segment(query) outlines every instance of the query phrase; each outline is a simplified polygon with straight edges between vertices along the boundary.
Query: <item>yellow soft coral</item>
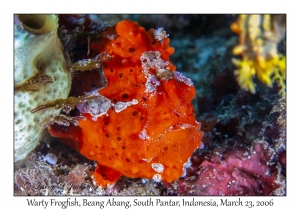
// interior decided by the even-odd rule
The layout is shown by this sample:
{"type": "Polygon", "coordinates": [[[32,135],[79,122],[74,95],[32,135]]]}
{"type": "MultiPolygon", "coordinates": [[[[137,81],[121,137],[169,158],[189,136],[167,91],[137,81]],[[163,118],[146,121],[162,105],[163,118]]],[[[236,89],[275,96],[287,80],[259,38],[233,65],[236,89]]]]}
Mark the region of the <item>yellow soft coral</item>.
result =
{"type": "Polygon", "coordinates": [[[238,69],[233,72],[237,77],[238,82],[243,89],[255,93],[255,85],[252,80],[255,75],[264,83],[271,88],[275,80],[280,87],[280,94],[285,96],[286,60],[285,56],[277,52],[277,45],[283,38],[285,34],[285,15],[240,15],[238,20],[231,25],[231,29],[239,35],[239,44],[233,50],[233,54],[242,56],[242,60],[233,59],[232,61],[238,69]]]}

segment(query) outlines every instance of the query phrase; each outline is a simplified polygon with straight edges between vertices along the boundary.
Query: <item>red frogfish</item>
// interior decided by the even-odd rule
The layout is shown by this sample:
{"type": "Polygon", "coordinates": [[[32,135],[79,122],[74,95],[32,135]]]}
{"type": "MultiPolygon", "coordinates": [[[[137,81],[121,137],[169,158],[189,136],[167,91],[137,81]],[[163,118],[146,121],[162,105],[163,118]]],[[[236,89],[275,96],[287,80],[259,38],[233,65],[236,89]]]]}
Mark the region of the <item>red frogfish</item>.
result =
{"type": "Polygon", "coordinates": [[[112,59],[107,60],[102,64],[107,83],[105,87],[92,93],[100,97],[76,106],[85,119],[80,119],[77,126],[73,125],[64,129],[57,129],[52,125],[48,130],[54,136],[67,139],[82,155],[98,163],[96,170],[93,175],[94,180],[97,185],[105,187],[109,184],[114,184],[122,175],[133,178],[145,178],[152,179],[157,182],[162,181],[172,182],[182,176],[189,165],[189,158],[200,145],[203,134],[200,130],[200,123],[196,121],[192,101],[196,93],[192,81],[176,71],[176,67],[169,61],[169,56],[174,53],[174,48],[170,47],[168,36],[162,28],[146,30],[135,22],[124,19],[115,26],[116,36],[112,37],[105,37],[99,42],[91,43],[91,49],[96,52],[109,54],[112,59]]]}

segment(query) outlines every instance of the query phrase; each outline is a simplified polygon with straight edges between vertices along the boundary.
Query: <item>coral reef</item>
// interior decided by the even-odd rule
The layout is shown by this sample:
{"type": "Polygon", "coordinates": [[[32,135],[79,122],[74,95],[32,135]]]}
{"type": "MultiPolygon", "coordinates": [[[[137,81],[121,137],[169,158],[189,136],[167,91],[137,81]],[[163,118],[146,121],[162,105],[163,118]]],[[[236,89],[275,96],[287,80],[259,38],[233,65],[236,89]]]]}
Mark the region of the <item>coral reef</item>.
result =
{"type": "Polygon", "coordinates": [[[54,136],[72,139],[80,145],[77,149],[86,157],[99,163],[94,175],[95,182],[104,187],[108,184],[113,184],[122,176],[152,178],[157,181],[165,180],[169,182],[176,180],[184,173],[184,165],[196,148],[200,146],[201,138],[200,125],[196,122],[191,102],[196,93],[191,81],[175,70],[175,66],[169,61],[169,57],[175,50],[169,46],[169,41],[164,30],[160,29],[156,30],[152,29],[148,32],[133,21],[122,21],[116,25],[116,39],[103,38],[102,42],[92,43],[91,49],[101,54],[105,52],[112,58],[103,62],[105,76],[107,80],[107,85],[98,91],[93,91],[89,94],[100,96],[92,101],[78,105],[77,109],[87,118],[79,121],[79,127],[64,128],[58,129],[55,125],[48,130],[54,136]]]}
{"type": "Polygon", "coordinates": [[[93,161],[87,159],[64,144],[54,139],[47,142],[49,143],[41,142],[33,152],[32,152],[21,162],[16,163],[15,169],[14,186],[14,194],[21,196],[37,195],[41,196],[50,195],[48,196],[61,195],[81,195],[85,196],[90,195],[160,195],[160,190],[152,181],[140,179],[135,179],[121,178],[115,186],[104,189],[94,185],[92,178],[95,168],[93,161]],[[54,165],[48,163],[47,158],[48,153],[57,158],[57,163],[54,165]]]}
{"type": "Polygon", "coordinates": [[[239,35],[239,45],[232,50],[235,55],[242,55],[242,60],[233,59],[233,63],[239,68],[234,72],[237,77],[237,81],[244,90],[248,90],[253,93],[255,93],[255,86],[252,79],[255,75],[264,83],[271,88],[275,80],[280,87],[280,94],[285,95],[286,61],[285,56],[277,52],[277,46],[284,37],[285,35],[285,23],[286,19],[285,15],[275,15],[266,14],[262,15],[240,15],[238,21],[232,24],[231,29],[239,35]]]}
{"type": "Polygon", "coordinates": [[[15,22],[14,26],[15,44],[14,87],[15,91],[14,98],[14,122],[15,138],[14,142],[15,152],[15,161],[22,160],[30,152],[35,148],[42,136],[43,131],[48,123],[52,121],[54,117],[60,113],[60,109],[53,108],[45,112],[31,113],[30,111],[44,103],[52,101],[56,99],[67,98],[69,93],[71,81],[71,77],[66,68],[65,60],[62,51],[60,41],[57,35],[58,20],[56,15],[15,15],[15,22]]]}
{"type": "MultiPolygon", "coordinates": [[[[64,53],[68,67],[80,70],[73,73],[71,90],[69,97],[76,97],[82,100],[81,105],[77,104],[67,117],[76,118],[82,114],[86,117],[88,125],[84,125],[84,120],[79,118],[79,126],[71,125],[53,124],[50,129],[63,138],[63,143],[52,137],[48,137],[43,141],[22,161],[15,164],[14,195],[188,195],[286,195],[286,100],[278,95],[278,89],[282,90],[280,85],[269,88],[256,77],[250,79],[255,86],[255,94],[240,88],[234,73],[235,67],[231,61],[233,48],[241,43],[229,27],[240,17],[236,15],[170,15],[94,15],[93,20],[98,20],[97,25],[86,15],[59,15],[59,23],[58,34],[64,48],[64,53]],[[96,170],[120,176],[106,167],[97,168],[97,163],[77,152],[82,145],[82,141],[73,141],[83,133],[82,124],[86,133],[93,128],[87,126],[97,124],[100,119],[107,118],[117,109],[116,116],[130,110],[125,119],[128,126],[134,124],[133,108],[141,106],[143,98],[132,97],[129,93],[127,98],[123,98],[123,89],[117,89],[128,83],[114,84],[118,91],[114,95],[120,101],[106,100],[111,96],[105,91],[110,79],[134,81],[131,77],[138,72],[130,72],[129,63],[117,65],[121,58],[110,60],[115,41],[122,38],[116,33],[116,27],[103,24],[106,17],[112,26],[123,19],[135,20],[146,29],[156,27],[157,39],[169,37],[175,50],[171,57],[161,59],[150,59],[163,65],[170,59],[169,64],[192,79],[197,94],[193,102],[196,113],[196,120],[201,122],[201,129],[204,133],[201,144],[184,166],[185,171],[180,178],[171,182],[158,180],[157,177],[133,178],[122,176],[112,185],[108,184],[106,188],[99,187],[94,182],[93,175],[96,170]],[[115,73],[123,68],[122,79],[115,73]],[[86,94],[93,98],[91,101],[83,99],[86,94]],[[100,104],[101,110],[90,109],[100,104]],[[102,78],[107,72],[109,76],[107,80],[102,78]],[[114,64],[116,65],[111,73],[110,66],[114,64]],[[101,90],[108,95],[100,96],[101,90]],[[83,72],[79,69],[91,69],[83,72]],[[167,33],[159,28],[167,29],[167,33]],[[132,122],[126,119],[132,117],[132,122]]],[[[164,82],[171,80],[190,87],[191,82],[179,74],[175,75],[173,69],[162,68],[157,71],[149,70],[150,74],[156,77],[148,83],[149,94],[157,93],[164,82]]],[[[285,38],[281,43],[272,45],[277,47],[276,52],[285,55],[285,38]]],[[[130,52],[128,47],[123,52],[121,47],[116,47],[116,51],[131,58],[136,52],[130,52]]],[[[100,133],[106,134],[100,130],[110,126],[109,132],[114,129],[110,122],[99,127],[100,133]]],[[[162,171],[162,167],[154,162],[152,170],[162,171]]],[[[137,133],[147,141],[148,131],[137,133]]],[[[107,141],[117,137],[115,132],[110,132],[107,141]]],[[[163,50],[164,41],[155,41],[163,50]]],[[[148,76],[139,77],[147,84],[148,76]]],[[[123,135],[124,125],[118,132],[123,135]]],[[[135,151],[142,151],[141,147],[135,147],[135,151]]],[[[108,147],[107,154],[111,154],[112,149],[108,147]]],[[[137,65],[133,70],[139,69],[143,67],[137,65]]],[[[95,131],[91,136],[98,138],[95,131]]],[[[153,30],[143,31],[148,34],[153,30]]],[[[136,55],[137,62],[141,59],[136,55]]],[[[40,111],[47,112],[48,108],[40,111]]],[[[153,58],[158,57],[153,53],[153,58]]],[[[274,78],[270,77],[273,84],[274,78]]],[[[161,126],[157,123],[156,128],[161,126]]]]}
{"type": "Polygon", "coordinates": [[[170,186],[167,190],[166,194],[173,195],[173,194],[180,195],[268,195],[273,194],[284,195],[285,193],[284,188],[285,180],[281,173],[282,173],[283,168],[278,162],[278,156],[274,160],[274,157],[271,158],[269,153],[275,156],[275,152],[268,148],[269,144],[264,144],[261,142],[254,142],[249,148],[237,145],[231,146],[224,144],[214,147],[210,154],[205,154],[205,152],[199,152],[198,154],[194,154],[191,165],[194,166],[188,171],[188,175],[184,179],[180,179],[172,183],[172,185],[166,184],[166,186],[170,186]]]}

